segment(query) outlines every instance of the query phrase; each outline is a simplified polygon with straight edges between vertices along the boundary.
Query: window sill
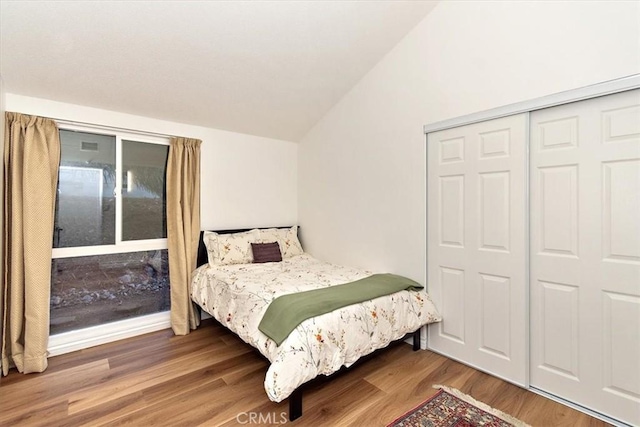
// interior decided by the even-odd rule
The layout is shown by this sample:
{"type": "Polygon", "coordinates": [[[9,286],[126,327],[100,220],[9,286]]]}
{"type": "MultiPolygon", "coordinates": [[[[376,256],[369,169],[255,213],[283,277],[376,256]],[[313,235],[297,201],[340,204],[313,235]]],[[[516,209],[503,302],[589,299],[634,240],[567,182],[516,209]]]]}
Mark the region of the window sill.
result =
{"type": "Polygon", "coordinates": [[[164,329],[170,328],[170,312],[166,311],[105,324],[78,330],[66,332],[50,336],[48,348],[49,356],[55,356],[136,336],[164,329]]]}

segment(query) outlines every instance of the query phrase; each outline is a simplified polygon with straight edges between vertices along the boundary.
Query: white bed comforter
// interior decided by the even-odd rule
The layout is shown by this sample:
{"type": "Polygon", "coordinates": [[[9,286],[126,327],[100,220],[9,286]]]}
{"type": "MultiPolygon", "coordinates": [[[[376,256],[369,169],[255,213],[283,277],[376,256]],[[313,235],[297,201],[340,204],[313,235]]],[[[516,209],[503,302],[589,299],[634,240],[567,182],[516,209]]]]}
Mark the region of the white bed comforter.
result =
{"type": "Polygon", "coordinates": [[[279,347],[257,328],[271,300],[281,295],[346,283],[369,276],[371,272],[322,262],[306,254],[302,254],[276,263],[227,265],[210,268],[206,263],[195,271],[191,286],[191,299],[246,342],[258,349],[271,363],[265,378],[265,390],[272,401],[279,402],[287,398],[297,387],[321,374],[328,375],[340,369],[343,365],[349,366],[362,356],[382,347],[425,324],[440,321],[440,316],[426,292],[403,291],[362,303],[349,306],[306,320],[297,327],[279,347]]]}

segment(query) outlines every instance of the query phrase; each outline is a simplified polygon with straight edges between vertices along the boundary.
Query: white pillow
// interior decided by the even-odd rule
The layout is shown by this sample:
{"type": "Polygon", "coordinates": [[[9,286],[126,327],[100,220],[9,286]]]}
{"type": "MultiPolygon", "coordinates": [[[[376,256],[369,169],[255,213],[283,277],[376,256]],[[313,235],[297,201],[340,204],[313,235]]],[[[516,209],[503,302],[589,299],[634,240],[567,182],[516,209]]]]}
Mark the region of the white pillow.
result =
{"type": "Polygon", "coordinates": [[[279,242],[280,238],[280,234],[277,228],[271,228],[269,229],[259,229],[259,239],[258,243],[264,243],[279,242]]]}
{"type": "Polygon", "coordinates": [[[297,225],[290,228],[282,229],[272,228],[259,230],[260,235],[259,238],[259,243],[265,243],[278,242],[282,255],[283,259],[302,254],[303,250],[300,242],[297,236],[297,225]]]}
{"type": "Polygon", "coordinates": [[[298,227],[297,225],[287,229],[280,229],[278,230],[280,234],[281,238],[279,242],[283,256],[283,258],[289,258],[298,255],[303,254],[304,251],[298,238],[298,227]]]}
{"type": "Polygon", "coordinates": [[[246,232],[227,234],[220,234],[213,232],[205,231],[203,238],[207,250],[209,265],[211,266],[248,263],[252,263],[253,259],[251,247],[251,243],[257,243],[260,236],[258,229],[254,229],[246,232]]]}

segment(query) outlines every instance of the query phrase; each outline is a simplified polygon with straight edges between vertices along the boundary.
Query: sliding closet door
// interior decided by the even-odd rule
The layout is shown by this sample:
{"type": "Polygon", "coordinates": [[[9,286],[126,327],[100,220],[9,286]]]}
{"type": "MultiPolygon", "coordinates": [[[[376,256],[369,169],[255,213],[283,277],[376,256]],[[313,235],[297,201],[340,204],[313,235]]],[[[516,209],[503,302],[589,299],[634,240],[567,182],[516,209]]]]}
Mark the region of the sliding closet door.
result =
{"type": "Polygon", "coordinates": [[[640,91],[636,90],[565,105],[531,113],[531,281],[531,385],[635,425],[640,424],[640,91]]]}
{"type": "Polygon", "coordinates": [[[526,384],[527,356],[527,292],[525,279],[526,251],[526,195],[525,150],[527,135],[527,114],[513,116],[428,134],[428,288],[443,316],[443,321],[430,327],[429,348],[518,384],[526,384]]]}

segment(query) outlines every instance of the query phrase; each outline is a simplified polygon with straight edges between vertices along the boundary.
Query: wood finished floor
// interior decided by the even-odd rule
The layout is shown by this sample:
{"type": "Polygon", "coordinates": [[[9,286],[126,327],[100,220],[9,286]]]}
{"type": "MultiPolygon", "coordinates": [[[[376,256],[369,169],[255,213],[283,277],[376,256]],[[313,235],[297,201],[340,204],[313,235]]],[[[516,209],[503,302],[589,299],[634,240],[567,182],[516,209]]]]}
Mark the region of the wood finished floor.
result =
{"type": "MultiPolygon", "coordinates": [[[[236,426],[238,413],[258,412],[282,425],[281,413],[289,414],[287,402],[276,404],[268,400],[262,384],[268,363],[254,350],[218,324],[209,319],[197,330],[186,336],[175,336],[167,330],[51,358],[46,373],[23,375],[14,370],[6,377],[0,378],[0,426],[112,426],[116,425],[153,426],[236,426]]],[[[603,426],[608,424],[429,351],[413,352],[408,344],[398,343],[330,381],[314,385],[305,393],[303,417],[293,422],[293,426],[384,426],[434,394],[433,383],[454,387],[493,407],[500,409],[534,426],[603,426]]],[[[241,414],[240,422],[249,419],[241,414]]]]}

